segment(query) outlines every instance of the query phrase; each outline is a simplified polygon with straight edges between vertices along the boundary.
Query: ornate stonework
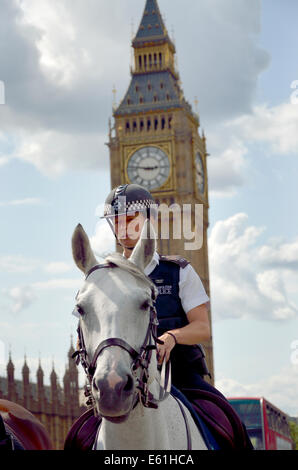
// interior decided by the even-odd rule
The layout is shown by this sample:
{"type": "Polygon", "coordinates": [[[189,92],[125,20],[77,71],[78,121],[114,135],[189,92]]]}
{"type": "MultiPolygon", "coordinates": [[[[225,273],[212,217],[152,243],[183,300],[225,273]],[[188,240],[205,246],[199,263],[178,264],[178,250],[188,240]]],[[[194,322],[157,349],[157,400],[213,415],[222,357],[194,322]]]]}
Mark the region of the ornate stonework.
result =
{"type": "Polygon", "coordinates": [[[29,379],[30,371],[25,357],[22,373],[23,379],[21,380],[14,379],[14,372],[15,368],[10,355],[7,367],[7,377],[0,377],[0,398],[12,401],[26,408],[38,418],[43,423],[50,435],[53,445],[56,450],[62,450],[64,445],[65,438],[72,424],[87,408],[80,405],[79,395],[78,374],[77,366],[71,356],[74,352],[72,344],[68,354],[68,365],[63,378],[63,388],[60,386],[58,378],[53,366],[50,378],[50,386],[44,385],[44,374],[40,363],[36,374],[37,382],[32,384],[29,379]]]}

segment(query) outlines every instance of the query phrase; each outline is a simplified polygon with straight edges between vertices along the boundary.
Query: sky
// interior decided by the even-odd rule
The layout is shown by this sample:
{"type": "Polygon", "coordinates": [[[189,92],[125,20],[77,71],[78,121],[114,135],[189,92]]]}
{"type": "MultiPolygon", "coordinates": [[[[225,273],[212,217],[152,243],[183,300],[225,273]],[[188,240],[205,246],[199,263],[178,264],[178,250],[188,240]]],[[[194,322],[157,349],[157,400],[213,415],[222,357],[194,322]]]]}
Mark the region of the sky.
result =
{"type": "MultiPolygon", "coordinates": [[[[177,0],[158,0],[169,34],[175,39],[178,66],[186,99],[193,106],[197,97],[201,126],[207,137],[209,192],[210,205],[208,237],[212,322],[216,387],[227,396],[263,396],[292,416],[298,416],[298,222],[297,213],[298,93],[297,30],[298,4],[291,0],[185,0],[181,11],[182,2],[177,0]]],[[[5,375],[9,351],[12,355],[16,377],[20,378],[25,354],[30,368],[31,380],[35,381],[39,357],[48,383],[53,364],[62,384],[72,334],[75,340],[76,320],[71,314],[75,296],[83,278],[72,260],[70,239],[77,223],[81,223],[90,237],[93,248],[99,259],[114,248],[114,240],[107,225],[98,218],[105,198],[110,189],[110,176],[108,146],[108,121],[112,116],[114,85],[118,104],[130,83],[131,39],[141,19],[146,0],[0,0],[0,211],[1,217],[0,278],[0,375],[5,375]]]]}

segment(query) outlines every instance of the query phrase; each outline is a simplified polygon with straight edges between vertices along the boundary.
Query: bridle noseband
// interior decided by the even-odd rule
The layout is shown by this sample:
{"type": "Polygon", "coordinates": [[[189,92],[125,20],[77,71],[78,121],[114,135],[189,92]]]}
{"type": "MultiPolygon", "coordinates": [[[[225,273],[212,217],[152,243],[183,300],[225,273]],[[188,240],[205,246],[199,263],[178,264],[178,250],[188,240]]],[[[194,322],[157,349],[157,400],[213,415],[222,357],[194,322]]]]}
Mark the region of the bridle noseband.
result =
{"type": "MultiPolygon", "coordinates": [[[[158,402],[164,399],[169,393],[169,387],[167,386],[161,388],[159,399],[155,399],[148,389],[149,366],[153,350],[156,350],[156,343],[163,344],[157,337],[157,332],[158,320],[155,306],[156,294],[152,288],[150,308],[150,320],[143,344],[138,352],[125,341],[120,338],[109,338],[101,342],[97,347],[90,362],[88,357],[80,321],[77,329],[79,342],[79,349],[72,356],[76,361],[77,364],[81,363],[87,376],[88,382],[85,388],[85,396],[88,397],[87,405],[93,405],[95,413],[96,411],[93,395],[92,397],[92,381],[96,368],[97,360],[104,349],[113,346],[117,346],[123,349],[129,353],[133,360],[132,367],[132,373],[135,378],[137,369],[141,369],[137,387],[137,395],[133,407],[135,407],[140,400],[144,407],[153,408],[158,408],[158,402]]],[[[103,264],[97,265],[90,269],[86,276],[85,281],[95,271],[99,269],[110,268],[116,265],[112,263],[103,264]]],[[[170,374],[168,365],[166,375],[170,374]]],[[[170,384],[168,376],[166,385],[170,384]]]]}

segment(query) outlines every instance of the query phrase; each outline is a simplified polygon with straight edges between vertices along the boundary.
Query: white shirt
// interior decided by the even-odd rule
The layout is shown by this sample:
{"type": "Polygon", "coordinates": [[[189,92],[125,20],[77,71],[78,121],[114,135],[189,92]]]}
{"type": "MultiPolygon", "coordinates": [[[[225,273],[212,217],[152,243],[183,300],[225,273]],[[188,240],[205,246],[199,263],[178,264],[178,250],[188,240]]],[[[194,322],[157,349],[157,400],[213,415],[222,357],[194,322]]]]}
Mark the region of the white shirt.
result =
{"type": "MultiPolygon", "coordinates": [[[[200,305],[208,302],[209,298],[206,293],[203,285],[201,280],[199,276],[189,263],[184,269],[180,267],[179,292],[179,296],[181,300],[182,306],[185,312],[188,313],[192,309],[200,305]]],[[[159,255],[156,251],[151,261],[147,266],[144,271],[147,276],[151,274],[155,268],[159,263],[159,255]]]]}

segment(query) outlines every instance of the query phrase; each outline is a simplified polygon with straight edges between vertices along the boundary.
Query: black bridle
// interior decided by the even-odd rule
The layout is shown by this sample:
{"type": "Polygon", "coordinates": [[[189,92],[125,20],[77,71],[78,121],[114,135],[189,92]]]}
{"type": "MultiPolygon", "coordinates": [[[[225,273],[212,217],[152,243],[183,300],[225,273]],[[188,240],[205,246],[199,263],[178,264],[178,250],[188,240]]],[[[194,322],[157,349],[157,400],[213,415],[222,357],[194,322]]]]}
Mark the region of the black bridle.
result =
{"type": "MultiPolygon", "coordinates": [[[[92,381],[96,368],[97,360],[104,349],[113,346],[117,346],[123,349],[129,353],[133,360],[132,367],[132,373],[136,378],[136,371],[141,368],[140,376],[138,377],[137,394],[133,408],[140,400],[144,407],[153,408],[158,408],[158,401],[165,398],[168,393],[167,388],[167,384],[159,396],[159,400],[155,399],[148,389],[149,366],[153,350],[156,350],[156,343],[163,344],[163,342],[157,338],[157,332],[158,320],[155,306],[156,294],[153,288],[151,292],[150,315],[150,320],[143,344],[138,352],[125,341],[120,338],[109,338],[101,342],[97,347],[90,362],[86,348],[80,321],[77,329],[79,342],[79,349],[71,356],[76,359],[76,363],[81,363],[88,379],[88,383],[85,389],[85,396],[88,397],[87,405],[93,405],[95,412],[94,400],[92,394],[92,381]]],[[[87,272],[85,280],[95,271],[99,269],[110,268],[115,265],[108,263],[95,266],[87,272]]],[[[169,373],[169,368],[167,368],[167,376],[169,373]]],[[[168,376],[165,381],[168,382],[168,376]]]]}

